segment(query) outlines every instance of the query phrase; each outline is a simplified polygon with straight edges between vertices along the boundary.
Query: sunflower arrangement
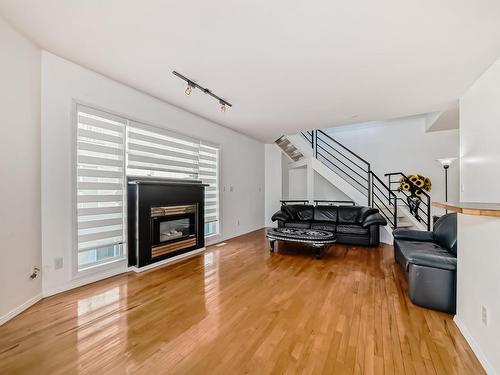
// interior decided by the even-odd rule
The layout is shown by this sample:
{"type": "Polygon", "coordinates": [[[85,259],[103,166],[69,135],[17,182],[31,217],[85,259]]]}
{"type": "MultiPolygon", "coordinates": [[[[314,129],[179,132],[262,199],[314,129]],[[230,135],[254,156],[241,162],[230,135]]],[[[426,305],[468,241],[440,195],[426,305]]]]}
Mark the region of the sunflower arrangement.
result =
{"type": "Polygon", "coordinates": [[[430,192],[432,187],[432,183],[429,177],[427,177],[417,174],[413,174],[406,177],[408,178],[402,177],[399,181],[400,185],[398,189],[400,191],[408,191],[411,195],[411,197],[416,197],[420,198],[422,195],[422,190],[427,191],[425,192],[430,192]]]}

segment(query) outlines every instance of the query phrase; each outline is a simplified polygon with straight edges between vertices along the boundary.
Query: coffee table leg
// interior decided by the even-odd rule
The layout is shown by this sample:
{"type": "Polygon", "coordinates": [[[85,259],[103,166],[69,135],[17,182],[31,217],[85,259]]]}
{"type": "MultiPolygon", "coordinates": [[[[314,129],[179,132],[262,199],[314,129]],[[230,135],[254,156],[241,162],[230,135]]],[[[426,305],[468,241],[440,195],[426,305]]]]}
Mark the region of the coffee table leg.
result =
{"type": "Polygon", "coordinates": [[[270,252],[274,252],[275,248],[274,245],[275,247],[275,240],[270,240],[270,252]]]}
{"type": "Polygon", "coordinates": [[[319,246],[315,248],[315,257],[316,259],[320,259],[322,256],[323,251],[328,247],[324,245],[323,246],[319,246]]]}
{"type": "Polygon", "coordinates": [[[315,257],[316,259],[320,259],[321,258],[321,254],[322,248],[320,247],[316,247],[315,253],[315,257]]]}

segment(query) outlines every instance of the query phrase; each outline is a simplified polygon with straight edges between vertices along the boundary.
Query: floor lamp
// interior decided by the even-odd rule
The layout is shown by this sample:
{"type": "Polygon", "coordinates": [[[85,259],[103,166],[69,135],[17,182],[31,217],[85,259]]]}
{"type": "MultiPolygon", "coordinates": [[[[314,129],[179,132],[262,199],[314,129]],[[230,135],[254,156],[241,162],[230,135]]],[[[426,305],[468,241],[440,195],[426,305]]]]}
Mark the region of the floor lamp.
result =
{"type": "MultiPolygon", "coordinates": [[[[448,202],[448,170],[451,165],[457,158],[453,157],[449,157],[451,158],[446,158],[436,159],[436,161],[440,163],[440,164],[444,170],[445,184],[445,202],[448,202]]],[[[446,208],[445,212],[448,213],[448,211],[446,208]]]]}

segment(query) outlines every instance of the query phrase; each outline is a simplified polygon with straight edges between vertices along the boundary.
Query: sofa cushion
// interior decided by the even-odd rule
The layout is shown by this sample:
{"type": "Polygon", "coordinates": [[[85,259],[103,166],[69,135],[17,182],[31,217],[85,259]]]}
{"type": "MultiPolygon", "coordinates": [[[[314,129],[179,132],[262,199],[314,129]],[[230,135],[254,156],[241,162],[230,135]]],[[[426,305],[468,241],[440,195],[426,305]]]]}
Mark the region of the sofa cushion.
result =
{"type": "Polygon", "coordinates": [[[367,228],[363,228],[362,226],[353,224],[340,224],[338,225],[337,226],[337,233],[342,234],[364,235],[368,235],[369,229],[367,228]]]}
{"type": "Polygon", "coordinates": [[[341,206],[339,207],[338,208],[338,222],[342,224],[353,224],[357,223],[359,215],[359,207],[341,206]]]}
{"type": "Polygon", "coordinates": [[[336,223],[337,222],[338,212],[338,207],[334,206],[318,206],[314,207],[314,221],[328,222],[332,222],[336,223]]]}
{"type": "Polygon", "coordinates": [[[284,227],[302,229],[308,229],[311,227],[311,223],[307,221],[289,221],[287,222],[283,223],[284,227]]]}
{"type": "Polygon", "coordinates": [[[311,229],[323,230],[333,232],[337,231],[336,230],[336,225],[334,222],[328,221],[315,221],[311,223],[311,229]]]}
{"type": "Polygon", "coordinates": [[[394,242],[395,249],[399,254],[398,256],[403,258],[404,266],[407,271],[409,264],[413,264],[449,270],[456,270],[456,257],[445,248],[436,243],[396,239],[394,242]]]}
{"type": "Polygon", "coordinates": [[[360,224],[368,216],[375,213],[379,213],[377,209],[369,207],[349,206],[338,206],[338,223],[343,224],[360,224]]]}
{"type": "Polygon", "coordinates": [[[434,225],[434,239],[438,244],[447,249],[456,255],[457,231],[457,213],[451,213],[442,216],[434,225]]]}
{"type": "Polygon", "coordinates": [[[281,210],[285,212],[290,216],[291,220],[297,220],[308,221],[313,219],[313,206],[311,205],[282,205],[281,210]]]}

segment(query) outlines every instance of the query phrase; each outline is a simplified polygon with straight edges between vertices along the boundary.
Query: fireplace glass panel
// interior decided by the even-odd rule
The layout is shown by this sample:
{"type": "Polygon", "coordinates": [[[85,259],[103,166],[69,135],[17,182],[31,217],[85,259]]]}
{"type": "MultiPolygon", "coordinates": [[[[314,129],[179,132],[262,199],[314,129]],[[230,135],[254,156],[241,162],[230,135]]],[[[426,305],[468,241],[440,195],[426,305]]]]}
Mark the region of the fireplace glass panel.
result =
{"type": "Polygon", "coordinates": [[[182,218],[173,220],[165,221],[159,223],[159,242],[161,243],[189,236],[190,234],[190,218],[182,218]]]}

